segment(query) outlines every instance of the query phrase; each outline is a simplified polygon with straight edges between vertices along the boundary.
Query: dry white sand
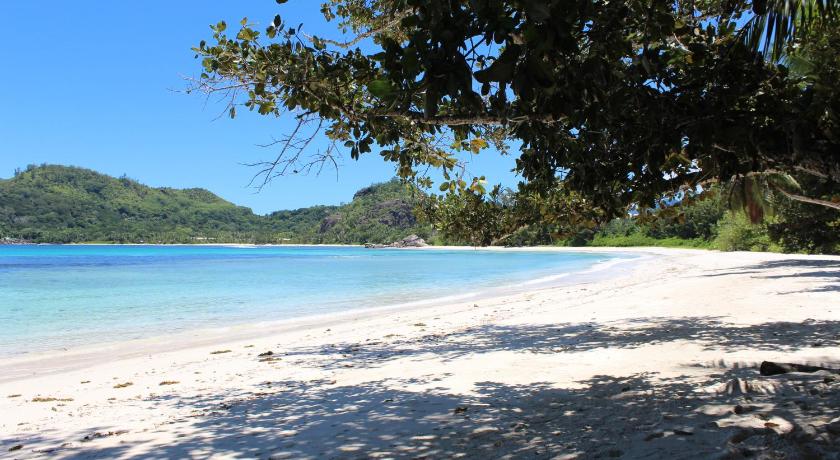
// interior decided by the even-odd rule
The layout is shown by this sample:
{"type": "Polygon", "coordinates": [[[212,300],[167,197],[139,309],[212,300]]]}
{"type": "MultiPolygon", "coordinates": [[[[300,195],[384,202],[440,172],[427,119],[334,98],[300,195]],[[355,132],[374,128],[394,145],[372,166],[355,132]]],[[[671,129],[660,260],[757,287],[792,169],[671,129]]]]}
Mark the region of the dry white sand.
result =
{"type": "Polygon", "coordinates": [[[837,457],[840,450],[840,384],[827,372],[760,377],[756,364],[766,360],[840,367],[840,257],[650,249],[645,260],[609,271],[610,277],[583,277],[575,283],[474,301],[405,310],[356,313],[330,319],[323,318],[154,339],[0,361],[0,457],[113,458],[455,458],[702,458],[751,456],[762,458],[837,457]]]}

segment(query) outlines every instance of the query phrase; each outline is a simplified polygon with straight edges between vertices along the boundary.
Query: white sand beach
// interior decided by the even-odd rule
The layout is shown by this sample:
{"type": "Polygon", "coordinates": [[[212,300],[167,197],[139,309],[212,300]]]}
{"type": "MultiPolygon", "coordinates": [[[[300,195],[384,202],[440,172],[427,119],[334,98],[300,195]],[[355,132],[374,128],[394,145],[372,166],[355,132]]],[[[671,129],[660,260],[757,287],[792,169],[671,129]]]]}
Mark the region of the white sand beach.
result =
{"type": "Polygon", "coordinates": [[[825,371],[761,377],[757,367],[764,360],[840,368],[840,257],[634,248],[646,258],[611,269],[608,276],[583,277],[574,282],[472,301],[456,301],[420,308],[361,312],[326,318],[167,337],[101,347],[0,360],[0,458],[664,458],[833,458],[840,450],[840,379],[825,371]]]}

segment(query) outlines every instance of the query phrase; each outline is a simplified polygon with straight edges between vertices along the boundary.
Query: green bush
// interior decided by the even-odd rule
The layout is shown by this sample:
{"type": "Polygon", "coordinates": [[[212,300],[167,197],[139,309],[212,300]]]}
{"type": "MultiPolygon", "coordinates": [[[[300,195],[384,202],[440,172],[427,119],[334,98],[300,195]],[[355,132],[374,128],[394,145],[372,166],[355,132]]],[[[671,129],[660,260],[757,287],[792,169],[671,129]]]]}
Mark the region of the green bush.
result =
{"type": "Polygon", "coordinates": [[[712,247],[711,243],[707,240],[701,239],[684,239],[675,237],[663,238],[656,238],[646,235],[641,232],[636,232],[631,234],[623,236],[611,236],[599,234],[589,243],[590,246],[603,247],[646,247],[644,246],[657,247],[693,248],[704,249],[708,249],[712,247]]]}
{"type": "Polygon", "coordinates": [[[530,225],[519,228],[503,240],[504,245],[509,246],[526,246],[549,245],[553,243],[552,238],[546,227],[542,225],[530,225]]]}
{"type": "Polygon", "coordinates": [[[778,222],[770,223],[767,227],[769,236],[773,242],[781,246],[785,252],[790,252],[820,254],[835,254],[840,253],[840,212],[824,207],[807,204],[785,201],[780,203],[777,210],[778,222]]]}
{"type": "Polygon", "coordinates": [[[752,224],[744,214],[739,212],[727,212],[718,224],[718,235],[714,242],[714,246],[719,249],[725,251],[761,251],[778,250],[779,248],[772,243],[768,234],[766,224],[752,224]]]}
{"type": "Polygon", "coordinates": [[[628,236],[641,230],[639,226],[634,218],[627,217],[625,218],[617,218],[610,221],[599,230],[599,235],[612,237],[617,236],[628,236]]]}
{"type": "Polygon", "coordinates": [[[677,211],[676,216],[657,218],[646,227],[647,234],[655,238],[664,238],[675,237],[685,239],[698,239],[711,240],[715,238],[717,231],[717,225],[724,214],[724,209],[721,203],[720,194],[716,191],[706,192],[702,198],[688,203],[675,206],[673,210],[677,211]]]}
{"type": "Polygon", "coordinates": [[[582,229],[577,232],[571,237],[567,241],[567,246],[580,247],[590,245],[596,235],[594,231],[590,229],[582,229]]]}

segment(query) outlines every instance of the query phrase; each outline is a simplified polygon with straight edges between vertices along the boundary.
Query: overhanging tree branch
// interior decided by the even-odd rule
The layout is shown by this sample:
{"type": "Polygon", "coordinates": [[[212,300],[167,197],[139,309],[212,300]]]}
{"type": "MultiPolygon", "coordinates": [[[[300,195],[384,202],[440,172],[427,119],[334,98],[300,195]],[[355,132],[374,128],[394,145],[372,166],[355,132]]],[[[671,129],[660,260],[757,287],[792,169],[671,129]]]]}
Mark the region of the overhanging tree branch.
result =
{"type": "Polygon", "coordinates": [[[390,113],[375,114],[376,117],[397,118],[405,119],[420,124],[448,126],[477,125],[504,125],[529,121],[543,123],[554,123],[562,121],[564,117],[557,117],[551,114],[531,114],[514,117],[503,117],[486,114],[484,115],[465,115],[441,116],[427,117],[423,114],[419,112],[388,112],[390,113]]]}
{"type": "Polygon", "coordinates": [[[778,186],[771,183],[771,188],[776,191],[780,193],[787,198],[791,200],[799,202],[812,204],[830,208],[840,210],[840,203],[825,200],[817,199],[789,192],[778,186]]]}
{"type": "Polygon", "coordinates": [[[362,42],[363,40],[393,28],[399,24],[403,19],[415,13],[413,10],[407,10],[386,22],[379,27],[374,28],[360,34],[350,41],[342,42],[334,40],[308,36],[306,37],[311,41],[319,41],[325,44],[329,44],[344,49],[348,49],[362,42]]]}

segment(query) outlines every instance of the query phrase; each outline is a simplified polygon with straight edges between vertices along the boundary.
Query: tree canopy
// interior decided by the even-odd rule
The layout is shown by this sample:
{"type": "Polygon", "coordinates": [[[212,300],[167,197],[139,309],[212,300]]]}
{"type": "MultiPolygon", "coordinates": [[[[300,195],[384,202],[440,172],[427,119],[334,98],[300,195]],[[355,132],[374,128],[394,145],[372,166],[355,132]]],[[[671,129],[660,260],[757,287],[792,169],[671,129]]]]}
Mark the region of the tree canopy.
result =
{"type": "Polygon", "coordinates": [[[261,30],[246,19],[231,36],[224,21],[213,26],[213,43],[195,47],[204,69],[194,88],[229,95],[231,117],[241,106],[264,115],[293,116],[299,123],[281,142],[278,159],[265,165],[264,178],[321,165],[345,148],[353,159],[376,150],[387,161],[396,162],[399,176],[430,187],[426,166],[442,169],[441,191],[484,192],[484,176],[467,176],[458,167],[457,151],[478,152],[491,145],[503,151],[517,148],[516,168],[530,188],[549,193],[559,185],[598,205],[607,216],[620,215],[631,206],[654,207],[663,196],[715,180],[739,183],[737,193],[749,199],[764,185],[789,197],[840,209],[839,203],[800,195],[790,173],[804,173],[835,184],[840,178],[840,100],[838,96],[836,3],[831,0],[777,1],[545,0],[333,0],[321,6],[325,17],[356,37],[344,42],[308,35],[301,26],[289,26],[280,15],[261,30]],[[808,47],[823,60],[806,75],[795,73],[782,57],[808,47]],[[311,158],[305,152],[314,134],[326,133],[333,145],[311,158]]]}

